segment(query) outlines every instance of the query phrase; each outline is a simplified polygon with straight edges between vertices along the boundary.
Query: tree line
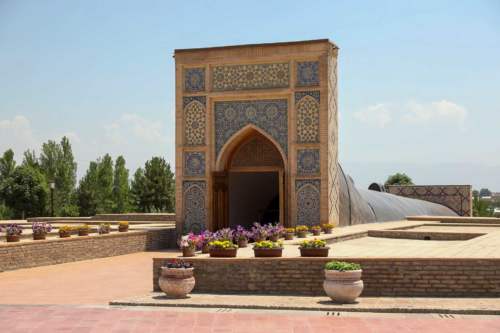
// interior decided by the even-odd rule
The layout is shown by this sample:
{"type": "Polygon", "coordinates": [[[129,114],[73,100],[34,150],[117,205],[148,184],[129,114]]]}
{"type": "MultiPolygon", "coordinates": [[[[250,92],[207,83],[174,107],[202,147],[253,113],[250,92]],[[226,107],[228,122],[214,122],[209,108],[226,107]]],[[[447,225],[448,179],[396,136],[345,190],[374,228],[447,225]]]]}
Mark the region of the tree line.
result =
{"type": "Polygon", "coordinates": [[[175,204],[175,179],[169,163],[160,157],[153,157],[135,172],[130,180],[124,156],[118,156],[115,161],[107,154],[90,163],[85,174],[77,185],[77,166],[68,137],[63,137],[60,142],[50,140],[42,145],[40,155],[36,155],[35,151],[31,150],[24,152],[21,164],[17,165],[14,156],[14,152],[10,149],[4,152],[0,159],[0,219],[24,218],[38,216],[47,216],[51,214],[50,184],[54,183],[53,198],[55,216],[89,216],[106,213],[149,212],[173,212],[175,204]]]}

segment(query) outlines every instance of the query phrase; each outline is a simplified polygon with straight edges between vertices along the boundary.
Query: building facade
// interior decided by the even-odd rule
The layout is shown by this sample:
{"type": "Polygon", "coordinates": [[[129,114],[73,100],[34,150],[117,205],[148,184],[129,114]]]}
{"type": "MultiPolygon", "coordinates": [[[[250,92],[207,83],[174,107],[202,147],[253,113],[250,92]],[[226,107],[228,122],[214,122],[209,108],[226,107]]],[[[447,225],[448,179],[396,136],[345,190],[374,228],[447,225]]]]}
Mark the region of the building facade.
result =
{"type": "Polygon", "coordinates": [[[280,222],[288,227],[301,224],[312,225],[327,223],[339,224],[339,192],[337,104],[337,64],[338,48],[328,40],[175,50],[176,85],[176,206],[178,230],[183,233],[208,229],[212,230],[239,225],[250,226],[252,222],[280,222]]]}

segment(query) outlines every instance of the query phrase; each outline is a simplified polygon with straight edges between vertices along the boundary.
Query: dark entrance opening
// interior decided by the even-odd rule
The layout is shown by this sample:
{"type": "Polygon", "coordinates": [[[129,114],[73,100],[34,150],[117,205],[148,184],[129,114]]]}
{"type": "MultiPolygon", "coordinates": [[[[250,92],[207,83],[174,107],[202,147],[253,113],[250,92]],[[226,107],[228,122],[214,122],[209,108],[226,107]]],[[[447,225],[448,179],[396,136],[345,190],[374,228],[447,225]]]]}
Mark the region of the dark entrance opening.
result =
{"type": "Polygon", "coordinates": [[[239,225],[250,228],[253,222],[268,223],[275,223],[279,221],[280,210],[279,203],[279,172],[230,172],[228,184],[229,200],[229,226],[233,228],[239,225]]]}

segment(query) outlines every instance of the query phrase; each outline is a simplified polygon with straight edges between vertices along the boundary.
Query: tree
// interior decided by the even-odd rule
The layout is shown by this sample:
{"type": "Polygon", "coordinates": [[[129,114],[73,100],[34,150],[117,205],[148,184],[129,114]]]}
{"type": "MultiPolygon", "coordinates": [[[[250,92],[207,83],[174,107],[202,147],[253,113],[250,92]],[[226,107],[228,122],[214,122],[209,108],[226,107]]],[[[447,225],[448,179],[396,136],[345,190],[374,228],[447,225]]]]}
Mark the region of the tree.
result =
{"type": "Polygon", "coordinates": [[[479,195],[480,197],[491,196],[492,194],[490,190],[486,188],[481,188],[479,192],[479,195]]]}
{"type": "Polygon", "coordinates": [[[7,180],[7,184],[2,189],[6,204],[13,210],[14,217],[21,218],[37,216],[42,216],[45,214],[48,195],[48,190],[44,175],[37,169],[27,166],[19,166],[14,171],[11,177],[7,180]]]}
{"type": "Polygon", "coordinates": [[[77,190],[77,201],[79,208],[79,216],[91,216],[96,214],[97,208],[97,189],[98,167],[98,162],[92,161],[89,166],[85,175],[81,180],[79,186],[77,190]]]}
{"type": "Polygon", "coordinates": [[[411,178],[407,175],[404,173],[397,173],[389,176],[384,185],[386,186],[391,185],[414,185],[411,178]]]}
{"type": "Polygon", "coordinates": [[[9,219],[13,217],[13,212],[11,208],[7,206],[5,202],[9,194],[6,188],[9,183],[14,172],[16,167],[16,163],[14,159],[14,152],[9,148],[0,158],[0,219],[9,219]]]}
{"type": "Polygon", "coordinates": [[[97,177],[97,213],[111,213],[113,208],[113,162],[111,157],[108,153],[98,162],[97,177]]]}
{"type": "Polygon", "coordinates": [[[173,212],[175,204],[175,184],[174,175],[168,163],[162,157],[154,157],[146,163],[144,169],[139,168],[134,175],[132,183],[132,188],[133,200],[137,209],[143,212],[173,212]]]}
{"type": "Polygon", "coordinates": [[[40,166],[39,161],[34,150],[26,150],[23,155],[23,160],[22,165],[27,166],[41,170],[40,166]]]}
{"type": "Polygon", "coordinates": [[[473,216],[478,217],[491,217],[492,215],[492,211],[490,207],[490,204],[485,200],[479,198],[481,197],[475,196],[474,195],[473,202],[473,216]]]}
{"type": "Polygon", "coordinates": [[[130,199],[129,192],[130,194],[129,177],[129,170],[125,166],[125,160],[123,156],[119,156],[115,161],[113,190],[114,208],[114,213],[123,213],[128,211],[130,207],[130,199]]]}

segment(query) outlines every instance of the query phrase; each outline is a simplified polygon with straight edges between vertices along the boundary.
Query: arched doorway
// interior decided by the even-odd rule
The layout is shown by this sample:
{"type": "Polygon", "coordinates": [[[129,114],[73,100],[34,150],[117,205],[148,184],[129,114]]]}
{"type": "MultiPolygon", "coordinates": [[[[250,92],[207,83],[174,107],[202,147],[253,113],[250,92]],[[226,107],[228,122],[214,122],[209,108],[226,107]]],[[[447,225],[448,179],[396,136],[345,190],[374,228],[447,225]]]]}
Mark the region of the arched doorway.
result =
{"type": "Polygon", "coordinates": [[[255,129],[249,129],[242,131],[222,153],[224,155],[219,161],[219,167],[221,171],[214,173],[213,220],[214,230],[226,227],[235,227],[239,225],[250,227],[253,222],[268,223],[284,223],[285,202],[284,197],[284,163],[282,155],[274,143],[262,133],[255,129]]]}

